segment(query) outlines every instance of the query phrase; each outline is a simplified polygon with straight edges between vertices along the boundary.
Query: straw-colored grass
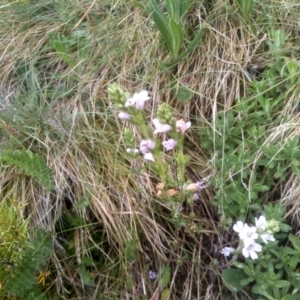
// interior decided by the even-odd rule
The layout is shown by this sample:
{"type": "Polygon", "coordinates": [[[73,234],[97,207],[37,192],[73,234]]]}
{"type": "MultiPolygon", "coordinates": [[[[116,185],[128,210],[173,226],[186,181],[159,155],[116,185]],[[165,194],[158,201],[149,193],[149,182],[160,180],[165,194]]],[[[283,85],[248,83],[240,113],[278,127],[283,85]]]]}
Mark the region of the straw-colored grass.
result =
{"type": "MultiPolygon", "coordinates": [[[[168,61],[170,57],[148,13],[131,1],[92,0],[52,1],[4,1],[0,6],[0,108],[1,150],[29,149],[45,158],[54,175],[54,189],[48,193],[32,178],[21,176],[13,178],[0,187],[1,201],[17,200],[23,215],[29,217],[31,229],[41,228],[51,232],[55,252],[47,264],[51,274],[46,281],[45,291],[54,299],[155,299],[164,289],[159,282],[150,280],[147,271],[162,272],[165,266],[170,266],[169,299],[250,299],[246,292],[240,295],[232,295],[222,286],[221,277],[208,268],[216,258],[224,265],[225,260],[219,252],[222,247],[231,237],[219,228],[220,220],[215,207],[210,204],[215,194],[214,188],[209,186],[202,191],[201,200],[195,204],[195,221],[187,224],[185,230],[175,230],[162,200],[156,197],[155,186],[158,180],[141,161],[131,161],[127,155],[122,136],[125,127],[117,120],[116,110],[108,100],[107,84],[116,82],[132,93],[143,88],[150,91],[152,101],[147,102],[146,110],[150,117],[155,116],[157,105],[164,102],[170,104],[176,117],[192,120],[193,128],[187,135],[186,143],[191,146],[185,151],[192,157],[188,173],[193,182],[215,175],[213,154],[203,150],[198,129],[207,126],[215,129],[215,120],[218,114],[235,106],[238,99],[248,95],[249,81],[245,75],[246,67],[255,65],[266,66],[272,59],[265,46],[271,27],[280,27],[290,34],[287,56],[297,58],[298,52],[296,48],[299,5],[291,1],[269,1],[261,4],[257,3],[253,19],[261,15],[262,8],[268,9],[263,25],[253,23],[256,33],[242,20],[236,6],[229,1],[194,1],[186,22],[195,26],[206,23],[206,30],[202,43],[187,57],[180,62],[175,75],[162,71],[159,61],[168,61]],[[50,36],[59,34],[67,41],[72,42],[70,57],[75,66],[70,66],[54,49],[50,36]],[[195,93],[192,100],[184,104],[177,101],[172,93],[171,80],[183,84],[195,93]],[[86,282],[80,265],[84,267],[92,283],[86,282]]],[[[299,178],[292,174],[286,182],[280,182],[265,198],[280,200],[288,208],[287,215],[293,219],[295,226],[299,227],[299,178]],[[276,190],[280,192],[279,196],[272,197],[276,190]]],[[[298,111],[294,104],[298,101],[298,93],[290,92],[286,100],[281,115],[294,116],[293,120],[274,127],[266,143],[274,143],[299,133],[298,111]]],[[[3,165],[0,171],[1,179],[17,172],[13,167],[3,165]]],[[[141,5],[147,6],[147,1],[141,1],[141,5]]],[[[214,130],[214,139],[220,138],[214,130]]]]}

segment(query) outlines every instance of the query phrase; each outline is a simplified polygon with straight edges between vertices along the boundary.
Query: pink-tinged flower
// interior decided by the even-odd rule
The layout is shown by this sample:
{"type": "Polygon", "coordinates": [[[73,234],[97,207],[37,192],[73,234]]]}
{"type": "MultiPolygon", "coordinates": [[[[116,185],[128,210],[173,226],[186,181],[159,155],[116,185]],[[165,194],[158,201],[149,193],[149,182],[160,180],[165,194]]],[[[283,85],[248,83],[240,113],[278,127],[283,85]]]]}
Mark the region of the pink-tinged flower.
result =
{"type": "Polygon", "coordinates": [[[165,133],[171,130],[171,126],[167,124],[163,124],[157,119],[153,119],[152,122],[155,128],[154,132],[153,132],[154,134],[161,133],[165,133]]]}
{"type": "Polygon", "coordinates": [[[256,217],[255,220],[255,224],[257,229],[263,231],[267,229],[268,223],[266,220],[267,219],[263,216],[261,216],[257,219],[256,217]]]}
{"type": "Polygon", "coordinates": [[[198,194],[194,193],[193,196],[194,201],[197,202],[200,198],[198,194]]]}
{"type": "Polygon", "coordinates": [[[126,107],[131,107],[135,106],[137,110],[142,110],[144,107],[145,102],[151,98],[148,95],[148,91],[144,90],[143,90],[138,93],[134,93],[134,95],[126,101],[125,106],[126,107]]]}
{"type": "Polygon", "coordinates": [[[254,260],[258,258],[258,256],[256,252],[261,252],[262,250],[262,246],[259,244],[253,241],[252,243],[246,246],[242,249],[242,253],[246,259],[247,258],[250,256],[253,260],[254,260]]]}
{"type": "Polygon", "coordinates": [[[181,119],[177,121],[176,122],[176,128],[177,132],[179,132],[184,133],[187,129],[191,127],[191,122],[186,122],[182,119],[181,119]]]}
{"type": "Polygon", "coordinates": [[[274,236],[268,233],[262,233],[264,234],[260,234],[259,236],[263,241],[266,245],[267,244],[269,240],[270,241],[275,241],[275,240],[274,236]]]}
{"type": "Polygon", "coordinates": [[[154,162],[155,161],[154,157],[152,153],[149,152],[145,154],[144,157],[145,160],[153,161],[154,162]]]}
{"type": "Polygon", "coordinates": [[[121,111],[118,113],[118,118],[120,118],[122,120],[130,120],[131,119],[131,115],[125,112],[121,111]]]}
{"type": "Polygon", "coordinates": [[[152,151],[155,147],[155,142],[154,142],[151,140],[142,140],[140,144],[140,151],[142,154],[146,154],[150,148],[152,151]]]}
{"type": "Polygon", "coordinates": [[[221,251],[222,254],[227,257],[231,255],[231,252],[232,254],[235,250],[234,248],[230,247],[224,247],[221,251]]]}
{"type": "Polygon", "coordinates": [[[163,147],[167,150],[165,151],[169,151],[171,150],[177,145],[177,141],[173,139],[169,139],[167,140],[162,142],[163,147]]]}
{"type": "Polygon", "coordinates": [[[203,184],[206,182],[203,180],[201,181],[197,181],[195,184],[196,191],[197,190],[199,191],[207,187],[207,185],[203,184]]]}

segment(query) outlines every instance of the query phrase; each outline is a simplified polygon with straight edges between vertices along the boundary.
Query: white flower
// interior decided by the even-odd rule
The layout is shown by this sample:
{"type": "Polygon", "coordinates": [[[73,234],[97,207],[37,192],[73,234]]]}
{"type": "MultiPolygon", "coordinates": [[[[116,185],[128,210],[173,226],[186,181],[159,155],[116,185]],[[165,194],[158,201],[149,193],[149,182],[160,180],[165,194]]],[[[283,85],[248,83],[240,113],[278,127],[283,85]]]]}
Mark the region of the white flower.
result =
{"type": "Polygon", "coordinates": [[[222,254],[227,257],[231,255],[231,252],[232,254],[235,250],[234,248],[230,247],[224,247],[221,251],[222,254]]]}
{"type": "Polygon", "coordinates": [[[140,150],[136,149],[127,148],[126,151],[127,153],[131,153],[136,154],[140,152],[138,151],[140,150]]]}
{"type": "Polygon", "coordinates": [[[246,246],[242,249],[242,253],[246,259],[247,258],[250,256],[253,260],[254,260],[258,258],[258,256],[256,252],[261,252],[262,250],[262,246],[259,244],[253,241],[252,243],[246,246]]]}
{"type": "Polygon", "coordinates": [[[263,240],[263,241],[266,245],[268,242],[269,241],[275,241],[275,238],[273,237],[274,236],[268,233],[263,233],[258,236],[263,240]]]}
{"type": "Polygon", "coordinates": [[[149,152],[150,153],[146,153],[144,156],[145,161],[146,160],[153,161],[154,163],[155,160],[153,154],[149,152]]]}
{"type": "Polygon", "coordinates": [[[125,112],[121,111],[118,113],[118,117],[122,120],[130,120],[131,119],[131,115],[125,112]]]}
{"type": "Polygon", "coordinates": [[[154,142],[151,140],[142,140],[140,144],[140,151],[142,154],[146,154],[147,153],[150,148],[151,150],[155,148],[155,142],[154,142]]]}
{"type": "Polygon", "coordinates": [[[263,216],[261,216],[257,219],[256,217],[255,219],[255,223],[256,227],[260,232],[260,230],[263,231],[267,229],[268,223],[266,220],[267,219],[263,216]]]}
{"type": "Polygon", "coordinates": [[[254,240],[258,238],[258,234],[256,232],[256,227],[249,227],[248,224],[244,224],[240,221],[239,221],[233,226],[234,231],[238,232],[239,234],[240,239],[243,240],[244,244],[245,247],[251,244],[254,240]]]}
{"type": "Polygon", "coordinates": [[[244,229],[244,225],[243,222],[239,221],[237,221],[237,223],[233,226],[233,230],[237,232],[238,233],[239,233],[244,229]]]}
{"type": "Polygon", "coordinates": [[[163,124],[157,119],[153,119],[152,122],[155,128],[154,132],[153,132],[154,134],[161,133],[165,133],[169,131],[170,129],[171,131],[171,126],[167,124],[163,124]]]}
{"type": "Polygon", "coordinates": [[[169,139],[167,140],[162,142],[163,147],[167,150],[165,151],[169,151],[171,150],[177,145],[177,141],[173,139],[169,139]]]}
{"type": "Polygon", "coordinates": [[[134,93],[133,97],[130,98],[126,101],[125,106],[126,107],[130,107],[135,106],[137,110],[142,110],[144,107],[145,102],[151,98],[148,95],[148,91],[144,90],[143,90],[138,93],[134,93]]]}
{"type": "Polygon", "coordinates": [[[192,122],[186,122],[182,119],[181,119],[177,121],[176,122],[176,128],[177,132],[179,132],[184,133],[189,127],[190,129],[191,123],[192,122]]]}

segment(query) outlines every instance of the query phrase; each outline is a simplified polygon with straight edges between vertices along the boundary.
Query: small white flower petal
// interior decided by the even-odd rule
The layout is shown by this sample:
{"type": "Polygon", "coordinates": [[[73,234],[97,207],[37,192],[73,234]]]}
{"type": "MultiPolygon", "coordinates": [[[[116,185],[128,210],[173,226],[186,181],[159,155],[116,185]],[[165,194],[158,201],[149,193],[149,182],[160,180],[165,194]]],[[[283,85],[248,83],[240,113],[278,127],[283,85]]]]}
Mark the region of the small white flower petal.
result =
{"type": "Polygon", "coordinates": [[[142,110],[144,107],[145,102],[151,98],[148,95],[148,91],[144,90],[140,91],[139,93],[135,93],[133,96],[133,97],[135,101],[135,105],[138,110],[142,110]]]}
{"type": "Polygon", "coordinates": [[[132,107],[136,105],[136,100],[134,98],[130,98],[126,101],[125,106],[126,107],[132,107]]]}
{"type": "Polygon", "coordinates": [[[255,220],[255,224],[257,229],[261,230],[265,230],[267,228],[268,224],[265,217],[261,215],[258,219],[256,217],[255,220]]]}
{"type": "Polygon", "coordinates": [[[132,153],[136,154],[140,152],[138,151],[140,150],[136,149],[127,148],[126,151],[128,153],[132,153]]]}
{"type": "Polygon", "coordinates": [[[242,249],[242,253],[246,259],[247,258],[250,256],[250,257],[254,260],[258,258],[258,256],[256,252],[261,252],[262,250],[262,246],[259,244],[255,242],[252,242],[252,243],[246,246],[242,249]]]}
{"type": "Polygon", "coordinates": [[[154,162],[155,161],[154,157],[152,153],[149,152],[145,154],[144,157],[145,160],[153,161],[154,162]]]}
{"type": "Polygon", "coordinates": [[[222,254],[227,257],[231,255],[231,253],[235,251],[235,249],[231,247],[224,247],[221,251],[222,254]]]}
{"type": "Polygon", "coordinates": [[[267,244],[269,240],[270,241],[275,241],[275,239],[273,235],[267,233],[263,233],[258,236],[263,240],[263,241],[266,245],[267,244]]]}
{"type": "Polygon", "coordinates": [[[125,112],[121,111],[118,113],[118,118],[120,118],[122,120],[130,120],[131,119],[131,115],[125,112]]]}
{"type": "Polygon", "coordinates": [[[155,128],[154,132],[153,132],[154,134],[161,133],[165,133],[169,131],[170,129],[171,131],[171,126],[167,124],[163,124],[157,119],[153,119],[152,122],[155,128]]]}
{"type": "Polygon", "coordinates": [[[244,223],[240,221],[236,221],[238,222],[233,226],[233,230],[238,233],[239,233],[243,230],[244,226],[244,223]]]}

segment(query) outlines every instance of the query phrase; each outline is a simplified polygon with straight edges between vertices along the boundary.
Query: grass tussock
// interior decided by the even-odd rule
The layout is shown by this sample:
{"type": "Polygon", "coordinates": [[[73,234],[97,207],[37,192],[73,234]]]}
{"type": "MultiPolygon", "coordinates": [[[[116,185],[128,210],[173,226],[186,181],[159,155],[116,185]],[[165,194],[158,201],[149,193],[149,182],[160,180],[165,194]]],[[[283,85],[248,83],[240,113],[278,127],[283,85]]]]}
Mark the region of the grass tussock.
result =
{"type": "MultiPolygon", "coordinates": [[[[125,125],[117,120],[117,112],[107,95],[108,84],[116,82],[132,93],[145,88],[151,92],[151,101],[147,101],[146,110],[151,118],[155,116],[157,106],[162,103],[169,103],[177,119],[192,120],[193,127],[186,137],[186,152],[192,159],[187,171],[193,183],[208,177],[209,182],[224,174],[223,187],[246,170],[252,179],[258,171],[257,161],[264,156],[263,146],[285,144],[299,133],[299,103],[298,82],[285,86],[290,77],[277,80],[269,89],[282,88],[286,96],[273,111],[277,121],[259,125],[267,132],[262,147],[253,153],[253,160],[244,164],[242,168],[227,174],[224,165],[220,168],[216,160],[225,157],[226,148],[218,149],[218,142],[226,142],[217,120],[223,114],[232,110],[236,112],[240,99],[247,98],[246,104],[256,100],[257,94],[250,90],[252,81],[261,76],[265,70],[273,68],[277,60],[279,73],[285,69],[284,58],[288,58],[298,64],[298,11],[300,7],[293,2],[269,1],[256,5],[249,24],[243,19],[235,1],[193,1],[184,24],[191,31],[205,23],[206,28],[202,42],[169,73],[162,69],[161,62],[169,62],[171,58],[147,10],[147,1],[91,1],[87,0],[67,1],[5,1],[0,7],[0,135],[1,151],[29,150],[43,157],[53,173],[53,189],[49,192],[39,184],[36,178],[21,174],[15,165],[1,165],[0,194],[2,203],[18,202],[19,217],[29,221],[26,236],[31,237],[37,228],[51,234],[53,250],[39,271],[50,271],[40,289],[52,299],[154,299],[247,299],[251,299],[250,291],[232,294],[222,286],[221,267],[228,262],[220,252],[223,246],[231,243],[233,238],[225,229],[229,221],[223,209],[227,194],[217,207],[212,205],[217,191],[216,184],[210,184],[202,190],[200,200],[193,205],[194,218],[189,218],[190,208],[184,205],[182,213],[185,217],[186,226],[178,230],[171,219],[169,206],[157,196],[156,185],[160,180],[142,160],[130,160],[123,144],[125,125]],[[266,45],[273,29],[283,29],[288,36],[277,57],[266,45]],[[181,85],[194,93],[192,99],[184,103],[176,99],[173,88],[181,85]],[[203,148],[201,129],[210,129],[212,145],[210,149],[203,148]],[[161,279],[151,280],[148,271],[155,271],[161,279]],[[219,269],[212,269],[215,260],[220,261],[219,269]]],[[[263,202],[281,201],[287,210],[286,216],[292,219],[296,229],[299,225],[299,177],[286,168],[286,177],[279,177],[266,193],[262,194],[263,202]]],[[[232,153],[236,153],[240,147],[250,152],[246,136],[232,153]]],[[[242,114],[236,113],[234,125],[243,118],[242,114]]],[[[175,173],[176,166],[172,165],[169,170],[175,173]]],[[[269,173],[265,173],[259,180],[263,181],[269,173]]],[[[244,182],[246,193],[250,183],[244,182]]],[[[136,136],[141,138],[140,132],[135,131],[136,136]]],[[[4,274],[0,280],[5,282],[4,274]]]]}

